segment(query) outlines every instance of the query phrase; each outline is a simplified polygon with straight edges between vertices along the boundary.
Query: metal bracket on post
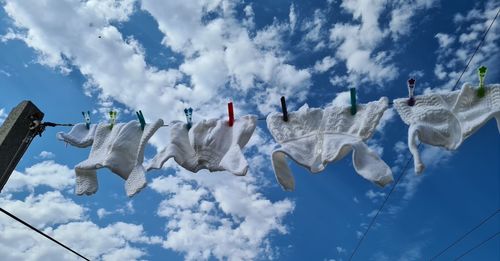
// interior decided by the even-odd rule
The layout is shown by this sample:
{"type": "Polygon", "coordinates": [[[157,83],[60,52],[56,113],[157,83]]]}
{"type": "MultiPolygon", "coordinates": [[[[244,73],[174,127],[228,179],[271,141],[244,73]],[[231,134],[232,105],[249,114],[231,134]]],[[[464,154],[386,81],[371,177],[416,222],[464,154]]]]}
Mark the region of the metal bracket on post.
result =
{"type": "Polygon", "coordinates": [[[43,125],[42,120],[45,114],[37,108],[31,101],[23,101],[12,110],[0,128],[0,193],[12,173],[27,149],[31,143],[32,139],[38,134],[39,136],[43,131],[45,126],[43,125]]]}

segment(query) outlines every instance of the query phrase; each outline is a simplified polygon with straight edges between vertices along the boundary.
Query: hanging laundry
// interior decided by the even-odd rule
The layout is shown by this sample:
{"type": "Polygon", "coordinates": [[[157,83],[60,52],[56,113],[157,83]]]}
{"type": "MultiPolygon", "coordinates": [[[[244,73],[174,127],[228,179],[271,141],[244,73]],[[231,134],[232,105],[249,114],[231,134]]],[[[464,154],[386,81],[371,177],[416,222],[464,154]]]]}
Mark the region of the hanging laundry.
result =
{"type": "Polygon", "coordinates": [[[226,120],[211,119],[195,123],[189,130],[185,122],[174,122],[170,131],[170,144],[157,154],[151,162],[147,170],[154,169],[160,169],[168,159],[173,158],[179,165],[188,170],[193,172],[197,172],[202,169],[207,169],[212,172],[217,171],[228,171],[238,176],[246,175],[248,168],[248,164],[241,150],[247,143],[255,130],[257,117],[253,115],[246,115],[234,121],[231,127],[226,120]]]}
{"type": "Polygon", "coordinates": [[[77,147],[85,147],[92,146],[88,159],[80,163],[75,166],[76,180],[76,188],[75,190],[77,195],[90,195],[95,193],[98,188],[96,170],[102,168],[108,168],[114,173],[126,180],[125,185],[125,189],[128,196],[133,196],[146,186],[145,174],[145,170],[142,165],[144,157],[144,150],[148,141],[155,132],[163,125],[163,121],[160,119],[151,124],[147,124],[143,131],[138,121],[114,124],[111,130],[109,124],[103,123],[97,125],[93,125],[87,130],[85,124],[78,124],[68,133],[58,133],[57,138],[77,147]]]}
{"type": "Polygon", "coordinates": [[[455,150],[461,145],[464,140],[470,136],[492,118],[496,118],[499,131],[500,133],[500,84],[488,85],[485,90],[485,96],[481,98],[477,96],[476,88],[474,88],[469,84],[464,84],[461,90],[445,93],[438,93],[426,95],[416,96],[414,106],[408,106],[406,98],[394,100],[394,105],[403,121],[409,126],[408,135],[408,145],[414,159],[415,172],[420,173],[424,170],[424,166],[417,148],[417,139],[423,143],[435,146],[441,146],[449,150],[455,150]]]}
{"type": "Polygon", "coordinates": [[[357,113],[352,116],[350,106],[329,106],[324,109],[316,108],[309,108],[306,104],[297,111],[288,113],[288,121],[284,121],[281,113],[271,113],[267,118],[267,126],[273,137],[281,146],[272,153],[272,162],[277,180],[284,190],[292,191],[295,187],[295,182],[290,169],[286,162],[285,156],[290,157],[299,164],[305,167],[312,173],[317,173],[323,170],[328,163],[341,159],[353,149],[353,164],[357,173],[366,179],[383,186],[393,181],[392,172],[385,162],[381,160],[377,154],[368,148],[364,141],[371,137],[381,117],[388,106],[388,100],[385,96],[380,99],[366,104],[356,104],[357,113]]]}

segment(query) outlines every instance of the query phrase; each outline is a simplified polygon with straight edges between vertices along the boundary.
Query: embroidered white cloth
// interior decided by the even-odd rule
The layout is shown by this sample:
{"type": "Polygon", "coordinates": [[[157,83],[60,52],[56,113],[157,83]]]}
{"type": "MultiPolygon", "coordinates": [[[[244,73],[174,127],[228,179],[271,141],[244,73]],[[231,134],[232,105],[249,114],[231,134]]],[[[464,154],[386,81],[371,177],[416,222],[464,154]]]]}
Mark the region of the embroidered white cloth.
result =
{"type": "Polygon", "coordinates": [[[324,109],[316,108],[309,108],[306,104],[297,111],[288,113],[288,122],[283,121],[281,113],[272,113],[267,118],[267,126],[273,137],[281,146],[272,153],[272,162],[277,180],[284,190],[292,191],[295,187],[295,182],[290,169],[286,162],[286,156],[290,157],[299,164],[305,167],[312,173],[317,173],[323,170],[328,163],[341,159],[353,149],[353,165],[358,174],[380,186],[384,186],[393,181],[392,172],[385,162],[381,160],[377,154],[369,149],[364,141],[371,137],[381,117],[388,106],[388,100],[385,96],[377,101],[357,105],[357,114],[351,115],[349,106],[338,107],[334,106],[329,106],[324,109]]]}
{"type": "Polygon", "coordinates": [[[403,121],[409,126],[408,135],[408,145],[414,159],[415,173],[421,173],[425,167],[421,159],[417,146],[417,139],[423,143],[435,146],[441,146],[449,150],[455,150],[461,145],[464,140],[470,136],[492,118],[496,118],[498,128],[500,132],[500,84],[486,85],[486,95],[482,98],[477,97],[476,92],[477,88],[472,87],[470,84],[464,84],[461,90],[445,93],[436,93],[427,95],[415,96],[415,106],[407,106],[407,98],[403,98],[394,100],[394,105],[403,121]]]}
{"type": "Polygon", "coordinates": [[[234,121],[233,127],[229,126],[226,120],[210,119],[196,123],[188,130],[185,122],[176,122],[171,126],[170,135],[170,143],[160,152],[154,157],[147,169],[160,169],[166,161],[173,157],[178,164],[188,170],[193,172],[197,172],[202,169],[207,169],[212,172],[225,170],[237,175],[246,175],[248,168],[248,164],[242,152],[242,148],[246,145],[255,130],[257,117],[254,115],[246,115],[234,121]]]}
{"type": "Polygon", "coordinates": [[[76,180],[76,194],[81,195],[85,194],[88,195],[94,194],[98,188],[96,170],[104,167],[109,169],[114,173],[126,180],[125,185],[125,189],[128,196],[133,196],[146,186],[145,170],[142,164],[144,157],[144,150],[148,141],[155,132],[159,128],[163,125],[163,121],[160,119],[151,124],[146,124],[143,132],[138,121],[133,121],[126,123],[119,123],[114,125],[111,130],[109,124],[105,124],[91,125],[90,131],[86,129],[85,124],[78,124],[68,133],[58,133],[57,138],[77,147],[87,147],[92,145],[89,157],[75,166],[76,180]]]}

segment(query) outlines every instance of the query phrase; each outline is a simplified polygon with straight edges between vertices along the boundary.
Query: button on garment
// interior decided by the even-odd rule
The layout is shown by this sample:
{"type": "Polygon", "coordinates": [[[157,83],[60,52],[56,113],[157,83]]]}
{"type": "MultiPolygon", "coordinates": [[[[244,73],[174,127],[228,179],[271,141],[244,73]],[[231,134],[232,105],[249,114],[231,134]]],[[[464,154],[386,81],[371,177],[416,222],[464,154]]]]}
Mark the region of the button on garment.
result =
{"type": "Polygon", "coordinates": [[[160,152],[153,159],[147,169],[160,169],[168,159],[173,158],[179,165],[188,170],[193,172],[197,172],[202,169],[207,169],[212,172],[215,171],[228,171],[236,175],[246,175],[248,168],[248,164],[241,150],[247,143],[255,130],[257,117],[253,115],[247,115],[235,120],[233,127],[229,126],[226,120],[220,120],[216,119],[204,120],[195,124],[188,130],[186,124],[182,122],[176,122],[171,126],[170,135],[170,143],[160,152]]]}
{"type": "Polygon", "coordinates": [[[424,166],[417,148],[417,139],[423,143],[435,146],[441,146],[449,150],[455,150],[461,145],[464,140],[470,136],[492,118],[496,118],[498,128],[500,132],[500,84],[486,86],[486,95],[482,98],[477,97],[476,92],[477,89],[468,84],[464,84],[461,90],[445,93],[438,93],[426,95],[415,96],[415,106],[408,106],[405,99],[398,99],[394,100],[394,105],[403,121],[409,126],[408,135],[408,145],[414,159],[415,173],[422,173],[424,166]]]}
{"type": "Polygon", "coordinates": [[[267,126],[275,140],[280,144],[279,148],[272,152],[272,163],[277,180],[283,189],[291,191],[295,189],[295,182],[290,169],[286,162],[286,155],[313,173],[323,171],[327,164],[342,158],[353,149],[353,164],[357,173],[367,179],[381,186],[385,185],[393,181],[392,172],[385,162],[381,160],[377,154],[369,149],[363,141],[371,137],[381,117],[388,106],[388,99],[384,97],[377,101],[358,105],[356,115],[351,115],[349,106],[338,107],[330,106],[324,109],[316,108],[309,108],[306,104],[297,111],[288,113],[288,122],[283,121],[282,113],[272,113],[267,118],[267,126]]]}
{"type": "Polygon", "coordinates": [[[57,138],[77,147],[87,147],[92,145],[89,158],[75,166],[76,180],[76,194],[80,195],[84,194],[89,195],[94,194],[98,188],[96,170],[100,168],[108,168],[114,173],[126,180],[125,185],[125,189],[128,196],[133,196],[146,186],[145,174],[145,170],[142,165],[144,157],[144,150],[148,141],[155,132],[159,128],[163,125],[163,121],[160,119],[152,124],[147,124],[143,131],[139,122],[135,121],[115,124],[111,130],[109,124],[105,124],[91,125],[90,130],[86,129],[85,124],[78,124],[68,133],[58,133],[57,138]]]}

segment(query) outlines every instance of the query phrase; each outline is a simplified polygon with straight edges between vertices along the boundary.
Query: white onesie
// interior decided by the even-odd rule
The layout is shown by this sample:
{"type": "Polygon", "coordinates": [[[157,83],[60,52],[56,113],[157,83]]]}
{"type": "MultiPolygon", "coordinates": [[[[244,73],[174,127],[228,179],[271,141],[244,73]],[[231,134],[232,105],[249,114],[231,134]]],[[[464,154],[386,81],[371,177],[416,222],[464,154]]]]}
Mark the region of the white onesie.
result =
{"type": "Polygon", "coordinates": [[[464,140],[470,136],[492,118],[496,118],[499,131],[500,131],[500,84],[490,85],[486,86],[486,95],[482,98],[477,97],[476,92],[477,89],[468,84],[464,84],[461,90],[445,93],[438,93],[426,95],[416,96],[414,106],[407,106],[407,98],[398,99],[394,100],[394,105],[403,121],[409,126],[408,135],[408,145],[414,159],[415,172],[419,173],[423,171],[424,167],[419,154],[417,146],[417,138],[423,143],[435,146],[441,146],[450,150],[454,150],[458,148],[464,140]]]}
{"type": "Polygon", "coordinates": [[[255,130],[257,117],[253,115],[246,115],[234,121],[233,127],[228,126],[227,120],[210,119],[196,123],[188,130],[185,122],[176,122],[172,124],[170,135],[170,144],[157,154],[151,162],[147,170],[154,169],[160,169],[167,160],[173,157],[178,164],[188,170],[193,172],[197,172],[202,169],[208,169],[210,172],[227,170],[235,175],[246,175],[248,168],[248,164],[241,150],[247,143],[255,130]]]}
{"type": "Polygon", "coordinates": [[[142,164],[144,157],[144,150],[148,141],[155,132],[159,128],[163,125],[163,121],[160,119],[152,124],[146,124],[143,131],[138,121],[133,121],[126,123],[119,123],[114,125],[111,130],[109,124],[104,124],[92,125],[88,131],[84,124],[77,124],[68,134],[62,133],[57,134],[58,139],[78,147],[85,147],[92,146],[88,159],[80,163],[75,166],[76,180],[76,194],[80,195],[84,194],[89,195],[94,194],[98,188],[96,169],[107,167],[114,173],[126,180],[125,189],[128,196],[133,196],[146,186],[145,174],[145,170],[142,164]]]}
{"type": "Polygon", "coordinates": [[[350,112],[350,106],[339,107],[335,106],[329,106],[324,109],[316,108],[309,108],[306,104],[297,111],[288,113],[288,122],[283,121],[282,114],[277,112],[270,114],[267,118],[268,128],[275,140],[282,146],[272,152],[272,162],[277,180],[284,190],[292,191],[295,187],[295,182],[290,169],[286,162],[285,156],[289,157],[313,173],[318,173],[325,168],[326,164],[341,159],[353,149],[353,165],[358,174],[380,186],[384,186],[393,181],[391,169],[379,157],[375,152],[371,151],[363,141],[371,137],[381,117],[388,106],[388,100],[385,96],[377,101],[357,105],[357,113],[353,116],[350,112]]]}

